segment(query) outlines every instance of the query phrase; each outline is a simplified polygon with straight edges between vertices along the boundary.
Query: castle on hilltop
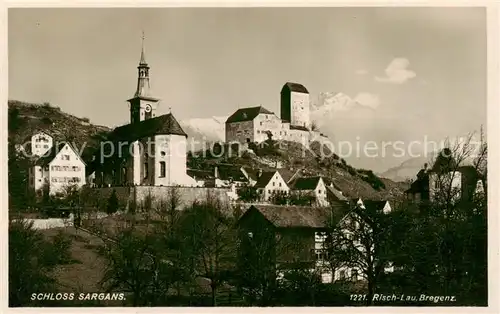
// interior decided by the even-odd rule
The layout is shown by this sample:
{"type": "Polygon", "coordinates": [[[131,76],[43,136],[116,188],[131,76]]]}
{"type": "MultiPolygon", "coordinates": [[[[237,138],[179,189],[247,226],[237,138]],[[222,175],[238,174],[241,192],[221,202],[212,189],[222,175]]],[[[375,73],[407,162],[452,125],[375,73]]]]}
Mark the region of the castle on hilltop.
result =
{"type": "MultiPolygon", "coordinates": [[[[116,128],[108,135],[106,147],[102,147],[95,157],[93,166],[95,186],[199,186],[200,182],[188,174],[187,167],[187,135],[172,113],[156,116],[160,100],[151,95],[150,86],[149,66],[146,60],[143,42],[138,69],[137,87],[134,96],[128,100],[130,107],[130,123],[116,128]]],[[[251,143],[260,143],[271,137],[275,140],[287,140],[301,143],[307,146],[313,137],[321,134],[312,130],[309,109],[309,92],[303,85],[295,83],[286,83],[281,90],[281,118],[277,117],[274,113],[262,107],[256,107],[239,109],[226,120],[226,142],[251,143]]]]}
{"type": "Polygon", "coordinates": [[[255,107],[250,107],[239,109],[235,112],[226,120],[225,131],[226,142],[231,143],[235,142],[242,143],[259,143],[264,141],[271,137],[275,140],[283,140],[301,143],[307,146],[312,141],[323,135],[313,128],[310,118],[310,112],[309,91],[301,84],[288,82],[282,87],[281,94],[281,117],[279,117],[273,112],[261,106],[255,107]]]}

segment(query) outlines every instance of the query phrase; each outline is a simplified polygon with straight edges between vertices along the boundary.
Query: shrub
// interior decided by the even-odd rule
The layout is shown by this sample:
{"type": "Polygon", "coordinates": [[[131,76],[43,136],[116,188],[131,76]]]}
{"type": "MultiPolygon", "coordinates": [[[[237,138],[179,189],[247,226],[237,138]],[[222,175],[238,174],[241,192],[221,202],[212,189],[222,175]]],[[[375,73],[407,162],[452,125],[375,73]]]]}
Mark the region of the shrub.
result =
{"type": "Polygon", "coordinates": [[[375,190],[385,189],[386,187],[383,181],[372,172],[374,171],[368,170],[360,170],[361,173],[365,175],[361,176],[361,178],[366,182],[370,184],[375,190]]]}
{"type": "Polygon", "coordinates": [[[252,202],[258,200],[259,196],[259,194],[256,188],[246,185],[237,190],[237,193],[240,200],[246,202],[252,202]]]}
{"type": "Polygon", "coordinates": [[[116,190],[113,190],[113,191],[109,198],[108,199],[106,210],[107,213],[110,214],[117,212],[119,204],[119,202],[116,194],[116,190]]]}

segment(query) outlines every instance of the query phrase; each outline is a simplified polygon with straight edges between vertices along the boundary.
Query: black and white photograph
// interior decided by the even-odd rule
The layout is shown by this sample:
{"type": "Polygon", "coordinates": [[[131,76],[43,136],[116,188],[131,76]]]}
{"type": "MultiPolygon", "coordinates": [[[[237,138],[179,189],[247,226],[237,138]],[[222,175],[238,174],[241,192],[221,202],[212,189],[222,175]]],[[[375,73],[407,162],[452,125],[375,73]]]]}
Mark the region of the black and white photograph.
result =
{"type": "Polygon", "coordinates": [[[498,134],[490,134],[492,97],[491,72],[498,72],[498,64],[491,65],[489,52],[498,38],[491,39],[489,6],[310,6],[298,7],[66,7],[6,7],[6,50],[8,58],[5,87],[5,203],[5,266],[8,308],[64,308],[143,307],[148,308],[253,307],[433,307],[465,307],[488,308],[494,303],[488,283],[495,274],[488,258],[498,253],[497,244],[488,239],[493,189],[488,170],[488,134],[495,141],[498,134]]]}

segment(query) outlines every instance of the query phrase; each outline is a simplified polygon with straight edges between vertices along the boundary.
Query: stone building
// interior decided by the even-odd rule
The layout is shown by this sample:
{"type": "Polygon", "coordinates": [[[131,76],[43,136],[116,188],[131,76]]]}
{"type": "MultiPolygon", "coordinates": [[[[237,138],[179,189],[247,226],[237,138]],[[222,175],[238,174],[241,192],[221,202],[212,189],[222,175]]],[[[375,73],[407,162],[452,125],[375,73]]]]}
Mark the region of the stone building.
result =
{"type": "Polygon", "coordinates": [[[268,139],[270,134],[274,140],[284,140],[298,142],[307,146],[311,138],[319,136],[319,133],[311,131],[309,107],[309,93],[303,85],[294,83],[287,82],[283,87],[281,91],[281,117],[279,117],[273,112],[261,106],[244,108],[239,109],[230,116],[226,121],[226,126],[225,131],[227,143],[233,142],[244,143],[256,142],[259,143],[268,139]]]}
{"type": "Polygon", "coordinates": [[[122,186],[141,185],[164,186],[197,186],[196,180],[189,176],[186,169],[187,135],[171,112],[157,117],[157,110],[160,100],[151,96],[149,72],[150,68],[146,61],[143,44],[138,69],[137,87],[133,98],[129,99],[130,107],[130,124],[121,126],[113,130],[108,136],[108,145],[103,145],[95,159],[94,167],[96,172],[95,177],[97,187],[115,185],[122,186]]]}

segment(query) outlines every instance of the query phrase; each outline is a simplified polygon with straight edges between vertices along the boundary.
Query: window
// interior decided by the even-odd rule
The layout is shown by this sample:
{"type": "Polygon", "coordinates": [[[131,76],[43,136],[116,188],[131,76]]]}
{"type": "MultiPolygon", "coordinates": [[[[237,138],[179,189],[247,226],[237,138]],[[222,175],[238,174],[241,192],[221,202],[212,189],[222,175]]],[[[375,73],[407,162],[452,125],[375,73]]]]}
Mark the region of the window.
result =
{"type": "Polygon", "coordinates": [[[248,236],[249,238],[253,238],[253,233],[252,232],[248,232],[248,236]]]}
{"type": "Polygon", "coordinates": [[[341,270],[339,274],[339,280],[345,280],[346,278],[346,272],[345,270],[341,270]]]}
{"type": "Polygon", "coordinates": [[[352,281],[357,281],[358,279],[358,270],[356,269],[352,269],[351,272],[351,277],[352,281]]]}
{"type": "Polygon", "coordinates": [[[48,145],[45,145],[42,147],[47,148],[48,148],[48,145]]]}
{"type": "Polygon", "coordinates": [[[161,161],[160,164],[160,177],[162,177],[162,178],[166,176],[166,165],[164,161],[161,161]]]}
{"type": "Polygon", "coordinates": [[[283,186],[282,185],[281,181],[279,184],[279,187],[283,186]]]}
{"type": "Polygon", "coordinates": [[[143,171],[144,175],[144,178],[147,178],[148,176],[148,163],[146,163],[148,162],[144,163],[144,167],[143,171]]]}
{"type": "Polygon", "coordinates": [[[275,182],[273,182],[272,186],[273,184],[273,188],[275,186],[275,182]]]}
{"type": "Polygon", "coordinates": [[[439,182],[437,179],[434,184],[435,189],[439,189],[440,187],[439,182]]]}
{"type": "Polygon", "coordinates": [[[161,156],[165,156],[166,155],[165,151],[161,151],[160,154],[161,156]]]}
{"type": "Polygon", "coordinates": [[[263,122],[260,122],[260,126],[264,125],[263,124],[263,122]]]}

